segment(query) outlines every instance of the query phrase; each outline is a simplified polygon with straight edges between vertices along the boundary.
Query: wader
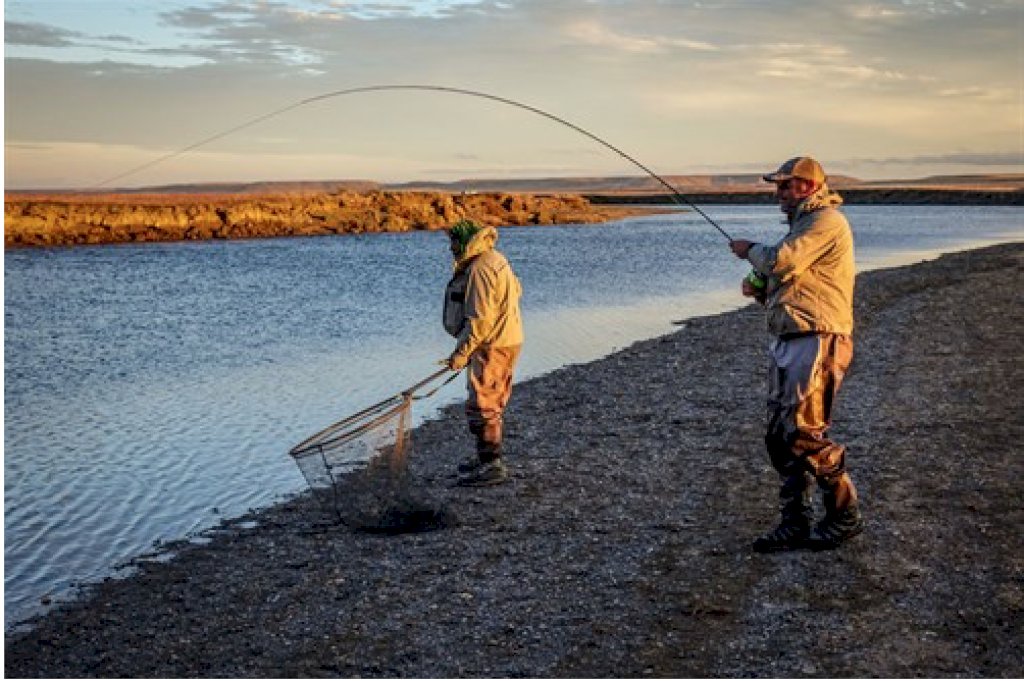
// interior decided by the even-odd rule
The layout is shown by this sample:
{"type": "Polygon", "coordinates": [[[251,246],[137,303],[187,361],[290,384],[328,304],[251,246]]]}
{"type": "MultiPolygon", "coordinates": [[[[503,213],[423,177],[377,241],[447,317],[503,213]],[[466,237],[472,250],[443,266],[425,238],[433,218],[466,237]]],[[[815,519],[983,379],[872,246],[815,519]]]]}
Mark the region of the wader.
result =
{"type": "Polygon", "coordinates": [[[822,489],[826,522],[841,522],[857,513],[857,493],[845,467],[845,447],[829,439],[827,435],[836,396],[852,358],[853,340],[845,334],[811,334],[777,337],[769,342],[768,428],[765,440],[772,465],[781,477],[780,504],[783,526],[809,527],[812,520],[810,493],[814,482],[822,489]]]}
{"type": "Polygon", "coordinates": [[[469,429],[477,440],[477,453],[481,462],[486,463],[501,458],[503,413],[510,399],[514,370],[522,346],[507,347],[482,347],[471,355],[468,376],[469,397],[465,405],[469,429]]]}

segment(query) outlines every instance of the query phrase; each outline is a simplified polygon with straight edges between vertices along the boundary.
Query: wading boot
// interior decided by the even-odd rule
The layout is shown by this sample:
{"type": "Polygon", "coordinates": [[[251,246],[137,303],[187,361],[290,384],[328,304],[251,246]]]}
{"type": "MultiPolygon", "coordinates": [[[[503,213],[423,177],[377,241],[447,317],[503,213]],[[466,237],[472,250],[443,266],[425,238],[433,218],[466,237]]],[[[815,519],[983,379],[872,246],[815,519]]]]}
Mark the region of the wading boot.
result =
{"type": "Polygon", "coordinates": [[[804,548],[811,531],[809,524],[794,523],[784,520],[778,527],[755,540],[753,544],[753,551],[760,553],[767,553],[794,550],[804,548]]]}
{"type": "Polygon", "coordinates": [[[807,546],[814,550],[831,550],[836,548],[842,543],[860,534],[864,530],[863,521],[858,507],[856,490],[848,474],[843,472],[819,481],[823,491],[822,499],[825,510],[825,517],[812,530],[807,546]]]}
{"type": "Polygon", "coordinates": [[[474,454],[464,460],[457,465],[458,474],[463,475],[471,473],[484,464],[478,455],[474,454]]]}
{"type": "Polygon", "coordinates": [[[763,553],[800,549],[804,547],[804,543],[809,535],[813,516],[810,498],[810,490],[813,485],[813,477],[804,471],[784,476],[779,495],[780,503],[781,521],[778,527],[754,541],[753,548],[754,552],[763,553]]]}
{"type": "Polygon", "coordinates": [[[857,507],[850,507],[844,511],[831,516],[828,515],[812,529],[807,541],[808,548],[819,551],[836,549],[842,543],[862,533],[864,528],[863,519],[857,507]]]}
{"type": "Polygon", "coordinates": [[[498,458],[488,462],[482,463],[474,470],[460,477],[457,484],[463,486],[479,487],[497,485],[506,482],[509,478],[507,469],[501,458],[498,458]]]}

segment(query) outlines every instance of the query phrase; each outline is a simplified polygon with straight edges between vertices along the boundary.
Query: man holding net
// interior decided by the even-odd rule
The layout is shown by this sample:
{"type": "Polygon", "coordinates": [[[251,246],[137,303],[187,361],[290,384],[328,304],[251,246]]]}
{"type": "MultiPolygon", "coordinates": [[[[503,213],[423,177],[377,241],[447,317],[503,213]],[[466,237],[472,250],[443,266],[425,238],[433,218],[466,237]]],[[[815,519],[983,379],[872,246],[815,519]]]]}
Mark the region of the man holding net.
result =
{"type": "Polygon", "coordinates": [[[524,340],[519,305],[521,286],[507,259],[494,248],[499,235],[495,227],[483,227],[469,220],[461,220],[449,229],[451,251],[454,259],[454,273],[446,288],[443,313],[444,328],[457,339],[456,349],[443,363],[455,372],[469,365],[466,411],[470,431],[476,438],[476,454],[459,465],[459,484],[469,486],[499,485],[508,479],[508,472],[502,458],[502,430],[503,412],[510,398],[514,369],[524,340]]]}

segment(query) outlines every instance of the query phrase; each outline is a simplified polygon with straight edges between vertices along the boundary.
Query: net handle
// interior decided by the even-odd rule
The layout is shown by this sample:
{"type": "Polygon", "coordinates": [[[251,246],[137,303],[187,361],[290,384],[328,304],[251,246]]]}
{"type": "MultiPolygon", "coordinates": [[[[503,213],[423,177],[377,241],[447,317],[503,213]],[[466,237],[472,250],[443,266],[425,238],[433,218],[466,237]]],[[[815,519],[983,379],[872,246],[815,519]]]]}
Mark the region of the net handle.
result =
{"type": "MultiPolygon", "coordinates": [[[[434,373],[398,394],[390,397],[334,424],[306,439],[291,449],[289,453],[296,458],[311,448],[313,442],[317,442],[317,447],[323,446],[327,437],[374,412],[381,411],[386,407],[397,406],[416,400],[428,398],[457,377],[461,371],[456,371],[445,381],[434,389],[424,395],[414,396],[416,391],[452,370],[446,367],[434,373]]],[[[371,425],[378,423],[380,417],[376,417],[371,425]]],[[[360,432],[364,432],[364,428],[360,428],[360,432]]]]}
{"type": "Polygon", "coordinates": [[[426,394],[418,396],[413,395],[415,392],[424,386],[436,380],[447,373],[452,372],[452,370],[446,367],[435,372],[412,386],[401,392],[402,398],[417,400],[426,398],[431,396],[443,387],[455,379],[461,372],[461,370],[453,372],[451,376],[438,386],[426,394]]]}

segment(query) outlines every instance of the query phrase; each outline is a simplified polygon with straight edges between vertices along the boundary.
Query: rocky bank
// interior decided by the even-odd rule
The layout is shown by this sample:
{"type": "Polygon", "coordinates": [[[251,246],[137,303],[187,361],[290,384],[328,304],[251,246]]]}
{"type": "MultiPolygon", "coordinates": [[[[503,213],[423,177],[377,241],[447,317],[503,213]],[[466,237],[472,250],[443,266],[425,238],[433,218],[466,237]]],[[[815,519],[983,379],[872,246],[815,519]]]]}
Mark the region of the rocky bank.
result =
{"type": "Polygon", "coordinates": [[[478,194],[456,194],[425,192],[338,192],[307,195],[251,196],[180,195],[148,196],[129,195],[15,196],[5,198],[4,247],[13,247],[296,236],[441,229],[460,219],[470,218],[489,225],[539,225],[600,222],[639,212],[625,207],[595,206],[578,195],[478,194]]]}
{"type": "Polygon", "coordinates": [[[837,407],[834,435],[848,446],[867,521],[866,533],[835,552],[753,555],[749,542],[776,521],[777,480],[764,455],[764,319],[758,306],[691,321],[675,333],[639,343],[596,362],[570,366],[517,386],[506,421],[511,483],[482,491],[452,487],[454,465],[472,446],[458,407],[415,430],[411,474],[416,487],[448,511],[452,524],[437,531],[389,536],[356,532],[326,524],[323,511],[307,495],[219,527],[205,545],[182,543],[171,562],[140,562],[135,577],[101,583],[86,598],[33,621],[31,631],[6,636],[5,674],[10,677],[1019,677],[1024,676],[1024,423],[1019,410],[1024,373],[1024,308],[1021,304],[1024,243],[944,256],[932,262],[860,275],[856,300],[856,355],[837,407]]]}

